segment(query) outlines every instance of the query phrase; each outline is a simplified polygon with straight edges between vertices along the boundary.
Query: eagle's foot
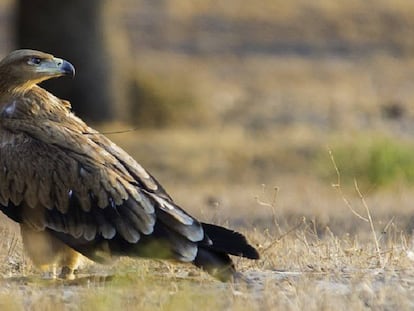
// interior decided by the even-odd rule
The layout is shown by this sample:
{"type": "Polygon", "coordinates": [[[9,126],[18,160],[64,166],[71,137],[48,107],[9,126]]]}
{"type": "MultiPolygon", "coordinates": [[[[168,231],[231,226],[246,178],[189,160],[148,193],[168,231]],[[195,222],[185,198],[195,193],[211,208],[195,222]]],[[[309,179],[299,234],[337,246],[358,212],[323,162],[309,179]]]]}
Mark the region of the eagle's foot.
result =
{"type": "Polygon", "coordinates": [[[67,266],[63,266],[61,270],[61,272],[59,276],[60,279],[70,280],[74,280],[75,278],[74,270],[67,266]]]}

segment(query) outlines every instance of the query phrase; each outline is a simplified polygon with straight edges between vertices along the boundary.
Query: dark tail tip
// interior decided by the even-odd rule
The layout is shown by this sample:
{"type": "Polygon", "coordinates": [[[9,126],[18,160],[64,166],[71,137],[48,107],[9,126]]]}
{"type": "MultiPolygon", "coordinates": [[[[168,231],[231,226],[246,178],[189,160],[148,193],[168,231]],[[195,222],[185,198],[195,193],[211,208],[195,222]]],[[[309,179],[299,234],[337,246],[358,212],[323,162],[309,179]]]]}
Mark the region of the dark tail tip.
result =
{"type": "Polygon", "coordinates": [[[210,238],[213,243],[208,247],[217,252],[221,252],[229,254],[236,256],[245,257],[251,259],[259,259],[260,257],[258,251],[252,246],[251,246],[243,235],[235,231],[224,228],[216,225],[210,224],[202,223],[203,228],[206,235],[210,238]]]}
{"type": "Polygon", "coordinates": [[[259,259],[259,254],[255,248],[249,244],[244,236],[237,232],[219,226],[203,223],[202,224],[206,239],[198,245],[198,252],[194,262],[195,265],[206,271],[213,276],[222,281],[229,281],[234,278],[236,271],[233,263],[229,255],[244,257],[251,259],[259,259]],[[211,243],[206,242],[211,239],[211,243]]]}

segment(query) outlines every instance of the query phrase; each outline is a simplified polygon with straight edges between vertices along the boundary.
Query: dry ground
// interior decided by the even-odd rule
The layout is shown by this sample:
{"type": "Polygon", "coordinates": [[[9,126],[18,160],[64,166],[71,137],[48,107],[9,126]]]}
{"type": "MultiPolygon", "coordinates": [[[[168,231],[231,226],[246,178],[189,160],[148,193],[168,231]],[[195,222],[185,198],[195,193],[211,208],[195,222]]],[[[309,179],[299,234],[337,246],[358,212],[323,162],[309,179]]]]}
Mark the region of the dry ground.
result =
{"type": "Polygon", "coordinates": [[[2,277],[0,289],[0,305],[2,310],[51,310],[57,308],[65,310],[110,310],[114,308],[122,308],[128,310],[274,310],[314,310],[339,308],[340,310],[391,309],[412,310],[414,273],[412,267],[414,258],[411,237],[392,222],[378,227],[387,230],[377,230],[380,251],[378,255],[368,224],[350,215],[347,221],[359,224],[356,234],[335,235],[328,227],[319,234],[314,222],[297,216],[295,225],[286,230],[278,226],[278,219],[270,215],[274,222],[273,226],[251,226],[242,230],[261,251],[262,258],[259,262],[235,261],[245,280],[240,280],[234,284],[222,284],[197,270],[187,266],[157,262],[123,259],[109,268],[88,264],[82,270],[78,280],[73,282],[47,281],[40,279],[22,253],[20,242],[16,242],[14,233],[3,231],[4,242],[1,248],[7,252],[2,253],[2,277]]]}
{"type": "MultiPolygon", "coordinates": [[[[266,10],[250,1],[157,1],[159,8],[144,0],[132,2],[141,5],[131,9],[131,1],[125,1],[126,23],[134,30],[129,34],[136,56],[136,74],[150,75],[176,87],[190,89],[194,98],[204,109],[200,124],[159,130],[146,129],[116,134],[108,132],[131,128],[123,124],[98,125],[100,129],[129,152],[156,176],[180,205],[201,219],[239,229],[261,251],[262,259],[256,262],[236,258],[236,265],[245,277],[234,284],[221,284],[193,267],[153,261],[122,259],[111,266],[99,266],[86,261],[78,280],[71,282],[41,280],[24,253],[16,225],[1,215],[0,222],[0,310],[158,310],[410,310],[414,308],[414,244],[412,236],[414,208],[413,183],[402,175],[389,175],[389,184],[379,185],[356,175],[362,194],[361,199],[353,184],[352,163],[361,160],[351,150],[367,150],[370,141],[385,137],[403,147],[412,148],[414,112],[414,62],[412,58],[413,8],[406,0],[394,1],[391,8],[388,1],[349,1],[342,4],[329,1],[264,1],[266,10]],[[333,187],[339,182],[328,152],[328,145],[332,150],[343,178],[341,188],[333,187]],[[147,14],[156,14],[154,19],[146,19],[147,14]],[[367,206],[372,219],[368,221],[367,206]]],[[[9,41],[1,44],[9,48],[9,41]]]]}

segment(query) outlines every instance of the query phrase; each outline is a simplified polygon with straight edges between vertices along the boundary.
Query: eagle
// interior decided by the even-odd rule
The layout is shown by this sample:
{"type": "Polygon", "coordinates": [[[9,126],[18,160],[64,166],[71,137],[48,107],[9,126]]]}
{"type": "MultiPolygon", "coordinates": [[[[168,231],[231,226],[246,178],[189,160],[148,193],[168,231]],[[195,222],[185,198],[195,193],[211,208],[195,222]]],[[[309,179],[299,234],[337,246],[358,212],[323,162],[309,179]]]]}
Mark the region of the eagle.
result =
{"type": "Polygon", "coordinates": [[[236,271],[230,255],[258,259],[259,255],[242,234],[217,225],[200,222],[176,204],[172,198],[153,176],[122,149],[102,134],[90,127],[72,112],[70,103],[55,96],[38,85],[41,81],[62,76],[74,76],[75,70],[71,63],[47,53],[26,49],[14,51],[0,61],[0,208],[3,213],[19,224],[24,247],[32,261],[43,273],[66,279],[72,279],[79,264],[80,254],[98,263],[107,263],[122,256],[163,259],[191,263],[222,281],[228,281],[234,278],[236,271]]]}

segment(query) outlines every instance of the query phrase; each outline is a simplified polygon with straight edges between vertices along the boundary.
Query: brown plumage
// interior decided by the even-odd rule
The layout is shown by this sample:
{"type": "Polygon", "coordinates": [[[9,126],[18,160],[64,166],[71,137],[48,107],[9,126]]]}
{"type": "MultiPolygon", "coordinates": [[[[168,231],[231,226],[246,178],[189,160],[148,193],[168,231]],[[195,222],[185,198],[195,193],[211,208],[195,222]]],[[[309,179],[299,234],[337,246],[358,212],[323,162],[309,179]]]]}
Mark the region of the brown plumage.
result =
{"type": "Polygon", "coordinates": [[[101,134],[89,127],[71,112],[69,103],[56,97],[37,85],[40,81],[64,75],[74,75],[74,68],[70,63],[41,52],[30,50],[16,50],[0,61],[0,209],[9,217],[20,224],[24,245],[33,262],[44,271],[50,271],[61,267],[61,277],[71,278],[77,265],[79,253],[97,262],[106,262],[116,256],[146,257],[178,260],[195,264],[221,280],[230,280],[235,270],[229,254],[254,259],[260,258],[258,253],[241,234],[215,225],[201,223],[180,208],[152,176],[124,151],[101,134]]]}

